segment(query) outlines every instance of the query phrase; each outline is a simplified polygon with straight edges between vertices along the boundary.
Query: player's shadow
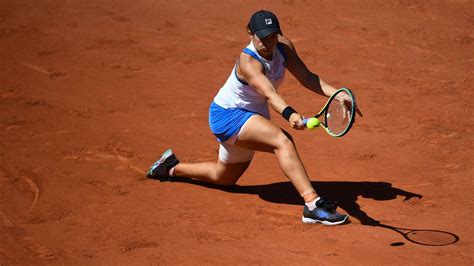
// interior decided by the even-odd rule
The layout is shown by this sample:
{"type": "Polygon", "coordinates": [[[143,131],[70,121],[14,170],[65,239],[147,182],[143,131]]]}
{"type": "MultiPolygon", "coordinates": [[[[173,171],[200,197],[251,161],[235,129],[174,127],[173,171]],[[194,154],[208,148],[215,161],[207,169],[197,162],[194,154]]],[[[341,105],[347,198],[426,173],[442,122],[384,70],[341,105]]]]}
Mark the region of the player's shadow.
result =
{"type": "MultiPolygon", "coordinates": [[[[352,218],[356,218],[364,225],[377,226],[380,222],[371,217],[365,212],[361,208],[357,201],[359,197],[367,198],[382,201],[395,199],[398,196],[404,197],[404,201],[413,198],[422,198],[422,195],[393,187],[391,183],[385,182],[353,182],[331,181],[312,181],[312,184],[319,196],[332,200],[337,202],[339,207],[349,214],[352,218]]],[[[243,186],[237,185],[230,187],[220,186],[199,181],[182,178],[178,178],[174,181],[190,183],[203,186],[210,188],[222,190],[233,193],[255,194],[265,201],[282,204],[300,205],[304,202],[290,182],[281,182],[268,184],[249,186],[243,186]]]]}
{"type": "MultiPolygon", "coordinates": [[[[379,221],[371,217],[363,210],[357,202],[359,197],[371,199],[379,201],[393,200],[400,196],[405,201],[414,198],[422,198],[422,195],[394,187],[391,183],[385,182],[353,182],[331,181],[311,181],[318,195],[337,202],[339,207],[349,214],[353,218],[359,220],[363,225],[374,226],[390,229],[398,233],[403,234],[395,227],[383,224],[379,221]]],[[[290,182],[281,182],[269,184],[249,186],[243,186],[237,185],[230,187],[221,186],[184,178],[176,178],[175,181],[189,183],[234,193],[252,194],[257,195],[262,199],[269,202],[281,204],[289,204],[302,206],[303,201],[293,186],[290,182]]],[[[449,232],[429,229],[427,230],[421,230],[438,236],[449,237],[448,244],[441,244],[446,245],[454,244],[459,240],[458,236],[449,232]]],[[[425,244],[405,238],[410,241],[416,244],[428,246],[440,246],[435,237],[435,244],[425,244]]],[[[390,244],[394,246],[404,245],[403,241],[390,244]]]]}

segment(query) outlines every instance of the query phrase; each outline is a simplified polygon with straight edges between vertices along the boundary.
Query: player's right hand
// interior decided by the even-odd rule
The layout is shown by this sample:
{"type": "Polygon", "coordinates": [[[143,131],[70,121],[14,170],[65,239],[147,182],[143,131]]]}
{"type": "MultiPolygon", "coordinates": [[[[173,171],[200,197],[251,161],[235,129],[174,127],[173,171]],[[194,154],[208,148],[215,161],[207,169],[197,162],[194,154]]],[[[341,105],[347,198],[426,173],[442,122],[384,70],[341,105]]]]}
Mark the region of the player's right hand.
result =
{"type": "Polygon", "coordinates": [[[299,130],[303,130],[305,127],[305,125],[303,121],[304,117],[301,115],[297,113],[293,113],[290,117],[289,120],[290,126],[295,129],[299,130]]]}

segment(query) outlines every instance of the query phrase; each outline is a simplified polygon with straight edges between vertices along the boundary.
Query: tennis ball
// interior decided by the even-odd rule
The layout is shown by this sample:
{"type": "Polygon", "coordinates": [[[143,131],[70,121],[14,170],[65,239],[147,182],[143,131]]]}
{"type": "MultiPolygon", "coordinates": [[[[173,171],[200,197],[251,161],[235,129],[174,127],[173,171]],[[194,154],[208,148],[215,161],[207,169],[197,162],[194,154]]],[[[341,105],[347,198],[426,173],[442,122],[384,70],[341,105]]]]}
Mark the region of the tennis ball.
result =
{"type": "Polygon", "coordinates": [[[317,128],[315,127],[319,127],[320,123],[320,121],[316,118],[312,117],[314,118],[309,118],[306,125],[307,125],[307,128],[312,129],[317,128]]]}

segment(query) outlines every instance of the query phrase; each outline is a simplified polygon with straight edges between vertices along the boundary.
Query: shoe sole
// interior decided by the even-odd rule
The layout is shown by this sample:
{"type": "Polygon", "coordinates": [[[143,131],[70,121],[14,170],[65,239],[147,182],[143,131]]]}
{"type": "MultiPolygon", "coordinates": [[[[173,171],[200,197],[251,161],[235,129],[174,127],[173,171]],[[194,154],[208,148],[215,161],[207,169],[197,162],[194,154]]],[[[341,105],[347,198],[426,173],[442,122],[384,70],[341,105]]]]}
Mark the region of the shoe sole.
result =
{"type": "Polygon", "coordinates": [[[162,163],[169,157],[173,154],[171,149],[167,149],[162,155],[161,158],[152,165],[148,171],[146,175],[147,176],[151,176],[152,172],[158,167],[158,165],[162,163]]]}
{"type": "Polygon", "coordinates": [[[343,223],[347,220],[349,216],[347,214],[344,220],[343,220],[335,222],[332,222],[320,220],[309,218],[302,216],[302,222],[306,224],[310,224],[321,223],[325,225],[338,225],[343,223]]]}

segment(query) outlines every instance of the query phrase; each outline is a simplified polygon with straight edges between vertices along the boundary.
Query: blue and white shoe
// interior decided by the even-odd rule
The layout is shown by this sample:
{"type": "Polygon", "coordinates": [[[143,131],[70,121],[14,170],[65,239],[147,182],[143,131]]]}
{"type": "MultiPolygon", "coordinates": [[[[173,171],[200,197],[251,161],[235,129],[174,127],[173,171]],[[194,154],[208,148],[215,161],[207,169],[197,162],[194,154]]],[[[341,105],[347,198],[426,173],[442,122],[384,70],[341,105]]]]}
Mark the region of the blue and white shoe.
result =
{"type": "Polygon", "coordinates": [[[148,171],[146,175],[146,177],[154,179],[158,179],[161,181],[169,181],[171,180],[171,176],[169,174],[169,170],[174,167],[179,163],[179,161],[173,153],[171,149],[169,149],[163,153],[160,159],[153,164],[148,171]]]}
{"type": "Polygon", "coordinates": [[[302,218],[302,222],[308,224],[321,223],[325,225],[336,225],[344,223],[349,217],[347,214],[340,214],[336,212],[337,204],[334,202],[329,201],[322,198],[318,198],[320,199],[315,203],[316,207],[311,212],[305,204],[302,218]]]}

